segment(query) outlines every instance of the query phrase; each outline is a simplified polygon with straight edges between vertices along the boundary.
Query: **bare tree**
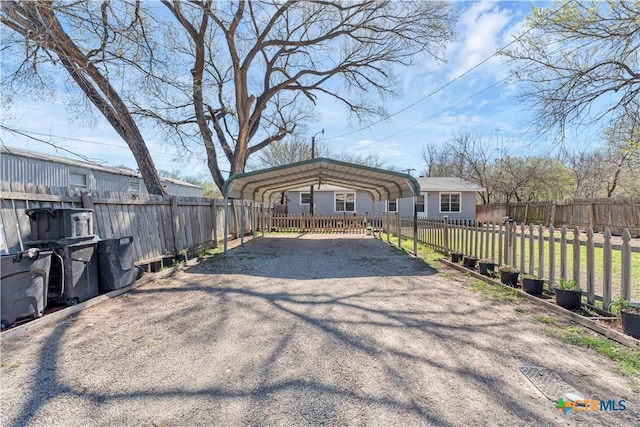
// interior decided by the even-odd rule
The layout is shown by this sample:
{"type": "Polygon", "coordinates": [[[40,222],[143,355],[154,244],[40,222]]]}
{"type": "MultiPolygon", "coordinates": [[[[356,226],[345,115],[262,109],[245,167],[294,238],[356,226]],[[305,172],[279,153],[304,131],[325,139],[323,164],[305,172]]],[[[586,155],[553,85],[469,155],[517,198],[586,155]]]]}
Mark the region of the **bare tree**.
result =
{"type": "Polygon", "coordinates": [[[172,81],[175,89],[168,97],[163,86],[155,95],[159,103],[153,108],[139,108],[136,113],[145,114],[163,124],[173,137],[187,144],[196,138],[205,146],[209,168],[216,183],[221,187],[225,179],[220,168],[221,161],[230,164],[230,175],[243,172],[250,156],[293,133],[297,124],[311,118],[311,111],[319,96],[331,98],[345,105],[349,111],[361,119],[384,113],[378,95],[393,95],[394,67],[410,64],[418,54],[429,54],[437,60],[451,38],[455,7],[443,1],[418,2],[363,0],[350,2],[315,0],[303,2],[273,0],[220,2],[208,1],[187,3],[163,0],[164,5],[187,36],[183,40],[174,32],[170,37],[180,43],[175,48],[177,64],[187,64],[191,81],[166,75],[162,81],[172,81]]]}
{"type": "Polygon", "coordinates": [[[640,73],[638,58],[640,50],[640,3],[636,1],[607,2],[595,1],[566,1],[556,0],[550,8],[535,8],[527,20],[527,32],[519,39],[517,48],[504,53],[512,60],[514,78],[527,84],[522,95],[523,99],[532,103],[537,115],[537,123],[540,129],[546,131],[558,131],[562,137],[568,125],[591,125],[598,122],[603,123],[628,111],[638,99],[640,92],[640,73]]]}
{"type": "Polygon", "coordinates": [[[75,84],[100,112],[131,149],[148,191],[153,194],[166,194],[141,133],[120,93],[114,86],[107,66],[114,61],[122,62],[127,60],[116,47],[131,43],[130,37],[139,37],[136,41],[140,46],[147,41],[139,30],[141,25],[141,11],[138,2],[131,5],[120,3],[121,9],[116,9],[108,0],[99,4],[88,2],[60,3],[48,1],[2,1],[0,7],[2,24],[13,31],[14,39],[22,49],[23,59],[17,63],[16,70],[7,77],[4,84],[10,85],[12,90],[33,84],[40,87],[49,85],[45,77],[40,75],[39,70],[45,62],[63,68],[75,84]],[[72,38],[81,33],[82,39],[72,38]]]}
{"type": "MultiPolygon", "coordinates": [[[[274,142],[266,147],[258,153],[258,167],[273,167],[301,161],[311,159],[311,143],[305,138],[301,136],[294,136],[283,140],[274,142]]],[[[316,141],[315,146],[315,157],[325,157],[329,156],[329,151],[326,145],[320,141],[316,141]]]]}
{"type": "Polygon", "coordinates": [[[492,148],[489,140],[481,135],[467,132],[461,132],[451,137],[446,144],[440,146],[428,145],[422,148],[422,158],[426,165],[425,176],[457,177],[471,181],[487,189],[486,193],[481,194],[482,204],[490,203],[493,192],[492,180],[494,157],[492,148]]]}
{"type": "MultiPolygon", "coordinates": [[[[365,120],[373,115],[384,115],[383,97],[395,95],[394,69],[410,64],[420,55],[428,55],[439,61],[452,34],[456,6],[444,1],[355,0],[350,2],[317,0],[305,1],[194,1],[162,0],[162,6],[133,0],[95,2],[80,0],[75,2],[21,1],[2,2],[2,22],[25,41],[24,62],[17,65],[19,74],[26,75],[43,61],[63,66],[74,82],[130,145],[150,191],[161,192],[163,187],[153,185],[157,175],[134,117],[149,119],[156,130],[159,123],[168,140],[189,151],[206,153],[208,167],[216,184],[221,188],[225,180],[223,172],[242,173],[250,156],[293,133],[301,123],[311,118],[315,104],[320,96],[341,103],[357,118],[365,120]]],[[[37,74],[34,80],[50,87],[44,76],[37,74]]]]}

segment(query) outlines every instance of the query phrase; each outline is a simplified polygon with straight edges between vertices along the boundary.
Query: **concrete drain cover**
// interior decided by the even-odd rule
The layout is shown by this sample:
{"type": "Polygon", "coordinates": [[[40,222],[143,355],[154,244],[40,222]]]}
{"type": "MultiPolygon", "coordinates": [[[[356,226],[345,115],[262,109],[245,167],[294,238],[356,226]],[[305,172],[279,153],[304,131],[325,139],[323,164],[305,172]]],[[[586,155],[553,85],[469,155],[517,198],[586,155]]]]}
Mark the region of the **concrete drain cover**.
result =
{"type": "Polygon", "coordinates": [[[548,369],[534,366],[519,366],[518,369],[543,395],[552,401],[556,401],[562,397],[568,400],[574,401],[583,399],[576,389],[566,382],[556,373],[548,369]]]}

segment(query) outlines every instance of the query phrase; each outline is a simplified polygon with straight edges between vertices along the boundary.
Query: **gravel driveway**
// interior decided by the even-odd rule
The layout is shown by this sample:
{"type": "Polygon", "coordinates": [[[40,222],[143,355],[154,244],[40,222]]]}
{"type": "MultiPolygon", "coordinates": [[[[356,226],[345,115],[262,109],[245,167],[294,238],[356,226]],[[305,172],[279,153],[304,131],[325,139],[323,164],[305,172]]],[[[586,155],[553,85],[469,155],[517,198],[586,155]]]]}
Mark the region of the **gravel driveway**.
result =
{"type": "Polygon", "coordinates": [[[70,319],[2,342],[1,426],[43,425],[85,426],[302,425],[505,425],[636,425],[640,416],[638,398],[610,361],[589,350],[568,346],[542,333],[543,325],[533,320],[545,312],[523,300],[518,307],[485,298],[468,289],[473,280],[438,265],[439,272],[371,237],[335,235],[303,235],[285,234],[255,240],[235,250],[91,308],[70,319]],[[615,413],[560,412],[516,370],[522,364],[551,368],[589,399],[627,399],[627,411],[615,413]]]}

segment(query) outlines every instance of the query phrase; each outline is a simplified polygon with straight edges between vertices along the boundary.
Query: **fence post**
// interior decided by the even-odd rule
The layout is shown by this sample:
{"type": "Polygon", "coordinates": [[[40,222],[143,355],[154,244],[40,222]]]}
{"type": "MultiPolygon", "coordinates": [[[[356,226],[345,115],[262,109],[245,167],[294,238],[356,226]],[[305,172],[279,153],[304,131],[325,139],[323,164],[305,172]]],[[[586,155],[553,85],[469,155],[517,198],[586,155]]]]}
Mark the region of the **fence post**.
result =
{"type": "Polygon", "coordinates": [[[595,268],[594,243],[593,239],[594,235],[593,229],[590,227],[587,231],[587,256],[586,260],[587,276],[587,303],[591,305],[595,305],[595,268]]]}
{"type": "MultiPolygon", "coordinates": [[[[501,223],[499,224],[498,237],[498,264],[501,265],[503,264],[503,257],[504,253],[503,246],[503,224],[501,223]]],[[[506,264],[506,259],[504,259],[504,264],[506,264]]]]}
{"type": "Polygon", "coordinates": [[[549,227],[549,283],[553,283],[555,279],[555,242],[554,229],[552,224],[549,227]]]}
{"type": "Polygon", "coordinates": [[[178,211],[177,196],[170,196],[170,211],[172,219],[172,229],[174,245],[174,253],[176,253],[183,248],[179,248],[179,239],[180,225],[178,211]]]}
{"type": "Polygon", "coordinates": [[[548,212],[549,212],[548,223],[549,226],[554,226],[552,225],[556,224],[555,218],[556,212],[556,204],[555,202],[551,202],[551,206],[548,212]]]}
{"type": "Polygon", "coordinates": [[[444,216],[443,217],[443,243],[445,250],[446,248],[447,254],[448,253],[452,252],[449,246],[449,233],[448,220],[448,216],[446,215],[444,216]]]}
{"type": "Polygon", "coordinates": [[[621,251],[621,290],[620,295],[624,300],[631,300],[631,249],[630,242],[631,236],[629,230],[625,229],[622,235],[622,239],[623,241],[621,251]]]}
{"type": "Polygon", "coordinates": [[[561,230],[561,248],[560,261],[561,265],[560,270],[560,279],[566,279],[567,275],[567,240],[566,238],[567,230],[565,225],[562,225],[561,230]]]}
{"type": "Polygon", "coordinates": [[[574,227],[573,234],[573,279],[579,286],[580,282],[580,230],[576,227],[574,227]]]}
{"type": "Polygon", "coordinates": [[[517,254],[517,226],[514,220],[512,223],[511,221],[512,235],[512,259],[514,267],[516,266],[517,254]]]}
{"type": "Polygon", "coordinates": [[[539,253],[538,266],[538,273],[537,277],[543,278],[544,276],[544,238],[544,234],[543,236],[544,230],[542,224],[538,224],[538,249],[539,253]]]}
{"type": "Polygon", "coordinates": [[[229,202],[228,197],[225,196],[224,201],[224,226],[223,228],[224,234],[223,238],[224,242],[223,252],[226,254],[227,253],[228,237],[229,206],[229,202]]]}
{"type": "Polygon", "coordinates": [[[612,285],[611,281],[612,277],[612,246],[611,241],[612,235],[610,229],[606,228],[604,232],[603,257],[603,308],[608,311],[612,298],[612,285]]]}
{"type": "MultiPolygon", "coordinates": [[[[534,257],[533,230],[533,224],[529,224],[529,274],[533,275],[535,266],[534,257]]],[[[523,267],[520,271],[524,272],[524,258],[525,260],[524,251],[525,246],[524,241],[524,236],[525,228],[523,222],[522,227],[522,243],[520,246],[522,253],[520,254],[520,258],[522,261],[523,267]]]]}
{"type": "MultiPolygon", "coordinates": [[[[90,191],[82,191],[81,195],[82,207],[82,208],[87,209],[94,209],[93,197],[90,191]]],[[[95,221],[95,214],[94,216],[94,223],[95,221]]]]}
{"type": "Polygon", "coordinates": [[[218,243],[217,222],[217,216],[216,199],[212,199],[211,201],[211,205],[213,222],[213,233],[214,247],[218,248],[218,243]]]}
{"type": "Polygon", "coordinates": [[[596,230],[596,222],[595,207],[594,203],[589,203],[588,209],[589,223],[589,227],[594,230],[596,230]]]}
{"type": "Polygon", "coordinates": [[[418,256],[417,247],[418,222],[417,201],[417,196],[414,196],[413,222],[413,240],[414,240],[413,244],[414,254],[416,257],[418,256]]]}

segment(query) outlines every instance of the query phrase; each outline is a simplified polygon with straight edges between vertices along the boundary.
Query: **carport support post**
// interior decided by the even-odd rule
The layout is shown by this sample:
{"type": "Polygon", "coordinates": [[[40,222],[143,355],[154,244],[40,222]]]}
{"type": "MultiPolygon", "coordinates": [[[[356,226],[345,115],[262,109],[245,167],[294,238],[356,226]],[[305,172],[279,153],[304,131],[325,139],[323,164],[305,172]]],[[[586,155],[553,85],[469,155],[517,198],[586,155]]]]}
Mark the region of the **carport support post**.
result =
{"type": "Polygon", "coordinates": [[[256,202],[252,200],[252,211],[251,209],[252,215],[252,234],[254,239],[256,238],[256,234],[257,218],[256,219],[257,213],[257,209],[256,202]]]}
{"type": "Polygon", "coordinates": [[[417,250],[417,234],[418,230],[417,225],[418,218],[417,211],[417,198],[415,195],[413,199],[414,200],[413,221],[413,250],[414,254],[417,258],[418,255],[417,250]]]}
{"type": "Polygon", "coordinates": [[[388,201],[387,203],[386,222],[387,240],[388,245],[390,242],[390,230],[389,217],[390,213],[388,209],[388,201]]]}
{"type": "Polygon", "coordinates": [[[264,212],[264,201],[261,205],[261,233],[263,238],[265,234],[265,228],[266,224],[264,212]]]}
{"type": "Polygon", "coordinates": [[[402,236],[402,232],[401,225],[402,227],[401,218],[400,206],[400,202],[398,199],[396,207],[397,223],[398,244],[398,248],[402,249],[402,241],[401,243],[402,236]]]}
{"type": "Polygon", "coordinates": [[[244,225],[245,220],[244,205],[244,199],[241,199],[240,216],[240,236],[241,246],[243,246],[244,242],[244,225]]]}
{"type": "Polygon", "coordinates": [[[224,201],[224,236],[223,241],[224,239],[224,246],[223,253],[225,254],[227,253],[228,227],[229,206],[229,202],[228,197],[225,196],[224,201]]]}

